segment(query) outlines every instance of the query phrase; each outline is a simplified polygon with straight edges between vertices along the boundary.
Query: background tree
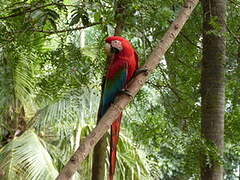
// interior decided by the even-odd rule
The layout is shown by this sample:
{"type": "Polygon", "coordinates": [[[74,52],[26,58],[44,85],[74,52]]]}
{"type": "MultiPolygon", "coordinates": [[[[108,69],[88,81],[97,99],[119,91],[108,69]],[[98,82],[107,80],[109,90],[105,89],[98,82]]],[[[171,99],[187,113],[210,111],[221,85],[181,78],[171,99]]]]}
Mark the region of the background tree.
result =
{"type": "Polygon", "coordinates": [[[225,96],[225,80],[224,75],[225,67],[224,69],[225,61],[225,38],[224,38],[226,19],[225,21],[226,5],[226,1],[217,0],[215,1],[202,1],[203,5],[203,50],[202,71],[201,76],[202,118],[202,133],[208,144],[210,146],[216,147],[216,154],[204,154],[201,171],[201,179],[223,179],[223,168],[219,161],[218,157],[216,161],[216,156],[223,156],[224,140],[224,118],[225,96]]]}

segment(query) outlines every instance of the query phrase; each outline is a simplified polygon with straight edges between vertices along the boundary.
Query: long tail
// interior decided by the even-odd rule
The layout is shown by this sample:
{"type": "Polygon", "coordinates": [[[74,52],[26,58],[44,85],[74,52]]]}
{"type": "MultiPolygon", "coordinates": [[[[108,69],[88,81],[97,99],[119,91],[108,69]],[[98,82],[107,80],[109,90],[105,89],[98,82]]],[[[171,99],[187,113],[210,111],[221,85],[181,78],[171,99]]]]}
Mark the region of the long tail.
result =
{"type": "Polygon", "coordinates": [[[115,174],[116,162],[116,158],[117,146],[119,137],[120,127],[122,117],[122,113],[121,113],[117,120],[112,124],[111,129],[111,133],[110,150],[110,165],[109,180],[113,180],[114,172],[115,174]]]}

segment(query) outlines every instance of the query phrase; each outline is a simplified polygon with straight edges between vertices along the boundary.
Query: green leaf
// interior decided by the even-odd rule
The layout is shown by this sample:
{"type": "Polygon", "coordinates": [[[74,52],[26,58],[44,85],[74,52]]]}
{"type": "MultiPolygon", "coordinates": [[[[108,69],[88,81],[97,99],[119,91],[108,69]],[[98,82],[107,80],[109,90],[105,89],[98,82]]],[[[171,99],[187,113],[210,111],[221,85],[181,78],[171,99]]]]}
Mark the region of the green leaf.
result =
{"type": "Polygon", "coordinates": [[[55,22],[52,18],[48,18],[48,20],[54,29],[55,30],[57,30],[57,26],[55,22]]]}
{"type": "Polygon", "coordinates": [[[82,14],[77,14],[74,16],[73,17],[69,25],[72,26],[76,24],[80,21],[81,15],[82,14]]]}
{"type": "Polygon", "coordinates": [[[25,131],[25,133],[11,141],[11,142],[2,148],[0,152],[0,160],[1,168],[5,171],[4,179],[32,179],[39,180],[43,179],[50,180],[55,179],[58,173],[54,166],[52,162],[52,158],[46,150],[38,137],[32,130],[25,131]]]}
{"type": "Polygon", "coordinates": [[[58,17],[60,17],[58,13],[53,10],[49,9],[45,9],[44,11],[45,11],[47,15],[51,17],[51,18],[55,20],[58,19],[60,18],[58,17]]]}

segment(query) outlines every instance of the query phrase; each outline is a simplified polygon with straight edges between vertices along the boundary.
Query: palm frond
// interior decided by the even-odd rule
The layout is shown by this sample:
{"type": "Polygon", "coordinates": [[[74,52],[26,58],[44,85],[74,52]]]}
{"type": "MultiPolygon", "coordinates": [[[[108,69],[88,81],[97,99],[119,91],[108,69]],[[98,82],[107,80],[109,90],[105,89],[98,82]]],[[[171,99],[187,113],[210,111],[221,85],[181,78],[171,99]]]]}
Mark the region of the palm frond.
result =
{"type": "Polygon", "coordinates": [[[36,88],[36,86],[35,86],[37,82],[35,77],[34,76],[34,65],[30,62],[33,62],[35,57],[34,54],[29,53],[25,52],[25,53],[20,54],[20,58],[18,63],[17,64],[14,75],[15,88],[16,98],[20,100],[21,104],[23,104],[25,108],[27,117],[29,118],[30,117],[36,112],[37,106],[34,100],[36,88]]]}
{"type": "Polygon", "coordinates": [[[18,101],[23,106],[25,110],[26,116],[31,116],[35,112],[36,106],[34,102],[34,95],[36,79],[33,76],[32,67],[31,63],[34,59],[34,55],[30,53],[23,50],[19,53],[12,54],[10,49],[5,49],[1,51],[0,58],[1,61],[0,66],[1,70],[0,75],[1,76],[0,83],[0,100],[1,98],[0,105],[1,107],[6,109],[11,106],[18,101]]]}
{"type": "MultiPolygon", "coordinates": [[[[50,145],[51,149],[57,148],[61,151],[57,154],[55,154],[54,159],[58,168],[61,169],[64,163],[66,163],[72,154],[78,147],[82,138],[89,134],[95,123],[99,98],[95,95],[95,90],[90,90],[86,89],[82,91],[77,90],[70,93],[60,100],[54,103],[50,104],[43,108],[35,118],[31,122],[33,126],[37,129],[39,133],[43,135],[42,137],[45,142],[50,145]],[[61,158],[61,161],[57,160],[61,158]]],[[[91,175],[89,169],[91,169],[92,163],[91,157],[89,156],[82,166],[80,166],[84,168],[80,169],[81,178],[90,177],[91,175]]],[[[51,152],[53,150],[48,150],[51,152]]]]}
{"type": "Polygon", "coordinates": [[[36,134],[32,130],[28,130],[23,134],[19,137],[16,138],[2,148],[0,152],[0,160],[1,168],[4,173],[4,179],[24,179],[39,180],[43,179],[50,180],[54,179],[58,174],[58,173],[52,162],[52,159],[48,152],[36,134]]]}
{"type": "Polygon", "coordinates": [[[117,179],[123,179],[123,178],[135,180],[147,179],[151,180],[150,173],[150,169],[145,155],[142,150],[138,149],[140,148],[136,146],[134,146],[133,141],[132,141],[126,136],[122,133],[118,144],[118,148],[117,159],[118,157],[117,166],[117,171],[120,173],[116,173],[117,175],[117,179]]]}

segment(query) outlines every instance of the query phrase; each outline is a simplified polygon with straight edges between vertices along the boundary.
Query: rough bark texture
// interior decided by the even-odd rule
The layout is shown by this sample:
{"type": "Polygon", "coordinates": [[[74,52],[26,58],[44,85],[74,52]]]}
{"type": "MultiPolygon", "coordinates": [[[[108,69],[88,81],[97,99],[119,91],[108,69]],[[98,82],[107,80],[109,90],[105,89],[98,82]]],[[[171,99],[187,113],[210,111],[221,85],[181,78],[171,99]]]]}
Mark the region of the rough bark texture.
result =
{"type": "MultiPolygon", "coordinates": [[[[105,165],[107,153],[107,144],[108,146],[107,139],[107,133],[105,133],[101,139],[99,141],[94,148],[93,156],[92,171],[92,180],[104,180],[105,176],[105,165]]],[[[115,31],[114,35],[119,36],[120,36],[123,30],[124,26],[124,19],[123,17],[125,8],[125,4],[124,0],[118,0],[116,3],[115,21],[116,23],[115,31]]],[[[99,123],[100,118],[98,117],[97,123],[99,123]]],[[[102,88],[103,89],[104,82],[103,81],[102,88]]]]}
{"type": "MultiPolygon", "coordinates": [[[[92,173],[92,180],[104,180],[105,174],[105,163],[107,151],[107,133],[105,133],[101,139],[98,142],[94,148],[93,156],[92,173]]],[[[105,78],[103,76],[102,85],[102,90],[101,99],[103,95],[103,91],[105,78]]],[[[98,115],[97,124],[98,124],[101,118],[100,117],[100,110],[99,108],[98,115]]],[[[103,99],[99,100],[102,101],[102,100],[103,99]]]]}
{"type": "MultiPolygon", "coordinates": [[[[219,151],[222,156],[224,147],[224,116],[225,94],[224,96],[225,89],[224,76],[225,54],[225,40],[224,36],[225,28],[225,20],[226,0],[202,0],[203,10],[203,53],[202,66],[201,83],[202,109],[202,134],[206,141],[214,144],[219,151]]],[[[201,180],[223,180],[223,167],[213,159],[210,159],[210,165],[209,163],[204,155],[203,156],[201,170],[201,180]]]]}
{"type": "Polygon", "coordinates": [[[94,149],[93,157],[92,174],[92,180],[104,180],[105,174],[105,165],[107,150],[107,133],[104,134],[104,135],[99,141],[96,145],[94,149]]]}
{"type": "MultiPolygon", "coordinates": [[[[119,116],[120,113],[132,99],[130,96],[123,94],[118,97],[105,114],[101,119],[98,124],[92,131],[85,139],[66,165],[65,166],[56,179],[59,180],[67,180],[71,179],[72,175],[76,172],[80,165],[80,164],[93,149],[95,145],[106,132],[110,128],[111,124],[115,121],[115,117],[119,116]]],[[[155,48],[146,62],[144,66],[146,68],[149,70],[149,73],[142,73],[135,77],[135,79],[130,82],[128,88],[129,93],[131,93],[133,97],[136,95],[139,90],[144,84],[148,78],[150,74],[156,67],[159,63],[161,58],[173,42],[185,23],[189,17],[192,11],[198,3],[198,0],[188,0],[184,6],[176,20],[172,24],[168,31],[165,34],[162,39],[155,48]]]]}
{"type": "Polygon", "coordinates": [[[122,31],[123,31],[126,18],[125,16],[127,15],[126,12],[127,1],[125,0],[118,0],[116,4],[115,20],[116,24],[115,31],[114,35],[117,36],[121,35],[122,31]]]}

